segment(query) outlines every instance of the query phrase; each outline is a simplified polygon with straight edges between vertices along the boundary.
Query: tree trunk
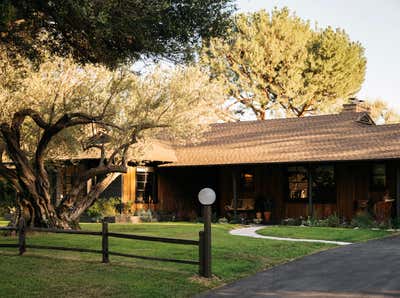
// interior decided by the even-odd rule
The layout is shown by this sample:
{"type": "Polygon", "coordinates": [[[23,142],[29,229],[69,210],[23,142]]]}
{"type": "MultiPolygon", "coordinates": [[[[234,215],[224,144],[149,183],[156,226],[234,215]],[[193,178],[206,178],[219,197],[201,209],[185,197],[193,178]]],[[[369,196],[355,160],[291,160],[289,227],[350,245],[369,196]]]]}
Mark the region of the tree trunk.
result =
{"type": "Polygon", "coordinates": [[[70,222],[75,223],[78,221],[83,212],[93,205],[93,204],[98,198],[105,189],[121,174],[119,173],[112,173],[108,175],[104,178],[104,179],[92,187],[92,188],[88,194],[82,199],[77,202],[74,207],[73,211],[68,215],[70,222]]]}

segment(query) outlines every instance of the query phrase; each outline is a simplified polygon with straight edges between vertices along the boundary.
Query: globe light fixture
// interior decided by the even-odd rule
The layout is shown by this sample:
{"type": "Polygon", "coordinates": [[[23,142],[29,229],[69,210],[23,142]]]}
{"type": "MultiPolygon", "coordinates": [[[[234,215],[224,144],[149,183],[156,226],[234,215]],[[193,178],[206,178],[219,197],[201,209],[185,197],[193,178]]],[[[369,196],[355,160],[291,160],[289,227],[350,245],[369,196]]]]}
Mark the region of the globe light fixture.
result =
{"type": "Polygon", "coordinates": [[[204,188],[199,192],[198,197],[199,200],[202,205],[211,205],[215,202],[216,196],[216,195],[213,189],[209,188],[204,188]]]}

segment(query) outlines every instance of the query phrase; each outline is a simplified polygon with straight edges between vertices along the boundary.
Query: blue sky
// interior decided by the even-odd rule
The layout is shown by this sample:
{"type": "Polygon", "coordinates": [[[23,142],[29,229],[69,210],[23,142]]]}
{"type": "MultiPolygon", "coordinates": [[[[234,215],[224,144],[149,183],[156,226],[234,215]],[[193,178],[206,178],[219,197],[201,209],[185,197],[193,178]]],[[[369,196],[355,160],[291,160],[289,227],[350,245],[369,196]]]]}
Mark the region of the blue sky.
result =
{"type": "Polygon", "coordinates": [[[345,30],[352,40],[360,41],[366,50],[367,64],[366,78],[358,95],[359,99],[371,99],[380,98],[386,101],[400,113],[400,0],[285,0],[237,0],[239,11],[253,11],[263,9],[270,11],[275,7],[282,7],[287,6],[299,16],[312,22],[317,22],[320,27],[325,27],[329,25],[335,28],[339,27],[345,30]]]}

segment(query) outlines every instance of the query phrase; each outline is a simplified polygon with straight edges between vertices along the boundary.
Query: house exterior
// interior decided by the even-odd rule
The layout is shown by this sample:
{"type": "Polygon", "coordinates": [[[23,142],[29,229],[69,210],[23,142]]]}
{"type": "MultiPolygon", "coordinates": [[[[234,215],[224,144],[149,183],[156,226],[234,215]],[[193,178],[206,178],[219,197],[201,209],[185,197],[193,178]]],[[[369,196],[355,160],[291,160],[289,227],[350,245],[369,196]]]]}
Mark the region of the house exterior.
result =
{"type": "Polygon", "coordinates": [[[163,153],[156,158],[149,156],[145,166],[133,166],[104,193],[108,196],[120,196],[127,207],[125,212],[132,213],[135,209],[147,208],[173,214],[180,219],[194,219],[201,214],[197,196],[199,190],[205,187],[212,187],[217,192],[217,200],[213,207],[218,217],[254,218],[258,200],[265,199],[272,202],[272,222],[279,222],[286,218],[306,217],[311,215],[322,218],[335,213],[348,221],[359,211],[368,209],[381,219],[400,216],[400,124],[376,125],[359,101],[345,105],[339,114],[294,118],[214,124],[199,143],[182,145],[163,144],[163,153]]]}

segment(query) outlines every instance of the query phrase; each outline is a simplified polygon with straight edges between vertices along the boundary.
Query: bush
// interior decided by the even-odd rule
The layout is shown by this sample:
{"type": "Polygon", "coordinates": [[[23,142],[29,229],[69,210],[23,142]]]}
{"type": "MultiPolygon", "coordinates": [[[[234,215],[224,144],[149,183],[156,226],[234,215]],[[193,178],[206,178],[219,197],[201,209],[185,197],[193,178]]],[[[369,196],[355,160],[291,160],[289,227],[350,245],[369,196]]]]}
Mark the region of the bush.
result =
{"type": "Polygon", "coordinates": [[[283,225],[294,226],[298,226],[302,224],[303,222],[302,218],[295,219],[293,218],[286,218],[288,219],[284,219],[282,222],[283,225]]]}
{"type": "Polygon", "coordinates": [[[225,217],[220,218],[218,219],[218,223],[223,224],[224,224],[228,223],[228,219],[225,217]]]}
{"type": "Polygon", "coordinates": [[[135,213],[140,218],[141,222],[153,222],[158,221],[157,217],[158,217],[156,212],[149,209],[148,210],[140,209],[138,210],[136,210],[135,213]]]}
{"type": "Polygon", "coordinates": [[[393,219],[391,223],[392,224],[392,228],[399,229],[400,229],[400,217],[397,217],[393,219]]]}
{"type": "Polygon", "coordinates": [[[364,212],[364,213],[357,214],[352,220],[350,224],[351,227],[366,228],[371,228],[376,227],[376,223],[375,223],[373,218],[368,212],[364,212]]]}
{"type": "Polygon", "coordinates": [[[1,197],[0,202],[0,215],[1,217],[8,216],[11,214],[16,207],[16,195],[14,190],[12,186],[8,183],[1,180],[0,181],[0,193],[1,197]]]}
{"type": "Polygon", "coordinates": [[[107,199],[105,198],[101,198],[96,201],[89,209],[87,209],[86,213],[88,216],[98,220],[105,217],[110,217],[115,216],[118,212],[118,208],[121,204],[121,199],[119,198],[111,198],[107,199]]]}
{"type": "Polygon", "coordinates": [[[323,219],[313,219],[309,220],[309,226],[322,227],[337,227],[342,226],[340,218],[335,213],[333,214],[328,216],[327,218],[323,219]]]}

